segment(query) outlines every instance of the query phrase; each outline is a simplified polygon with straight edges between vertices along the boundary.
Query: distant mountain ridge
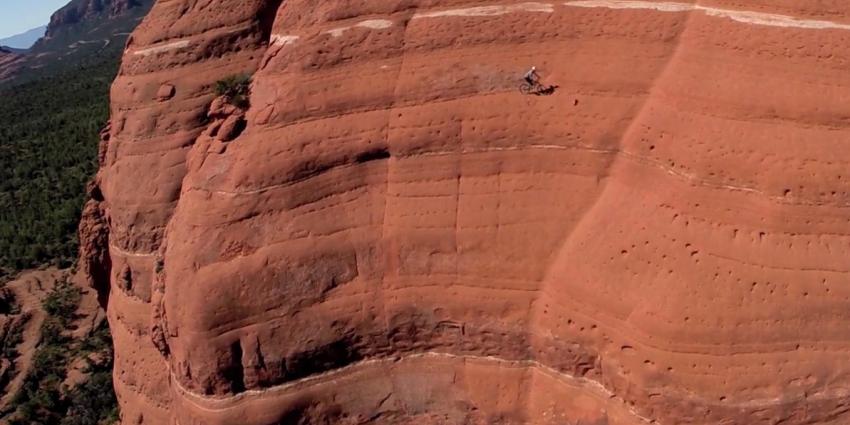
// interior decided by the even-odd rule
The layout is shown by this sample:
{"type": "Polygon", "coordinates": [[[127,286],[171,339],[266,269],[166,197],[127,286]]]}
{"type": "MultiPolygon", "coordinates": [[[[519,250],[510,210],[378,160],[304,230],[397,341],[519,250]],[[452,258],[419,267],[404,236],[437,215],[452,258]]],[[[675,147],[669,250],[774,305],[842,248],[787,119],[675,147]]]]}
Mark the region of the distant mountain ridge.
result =
{"type": "Polygon", "coordinates": [[[114,42],[120,41],[123,46],[123,40],[113,40],[112,37],[126,37],[152,7],[154,0],[74,0],[54,13],[47,27],[45,36],[34,45],[32,50],[41,53],[72,48],[97,40],[114,42]]]}
{"type": "MultiPolygon", "coordinates": [[[[0,40],[0,46],[6,47],[9,51],[18,52],[32,48],[37,43],[41,41],[40,45],[51,45],[50,40],[61,36],[66,32],[72,31],[81,24],[105,24],[113,20],[129,17],[142,17],[152,5],[153,0],[73,0],[52,14],[49,25],[42,26],[0,40]]],[[[123,26],[119,23],[118,27],[123,26]]]]}
{"type": "Polygon", "coordinates": [[[78,69],[86,63],[106,61],[117,63],[129,34],[139,23],[151,8],[155,0],[71,0],[68,4],[55,12],[46,28],[44,36],[39,39],[25,52],[7,48],[0,58],[0,85],[21,83],[42,76],[49,76],[69,70],[78,69]],[[18,53],[13,57],[8,53],[18,53]]]}
{"type": "Polygon", "coordinates": [[[39,26],[41,27],[31,29],[22,33],[11,36],[6,38],[0,39],[0,45],[9,48],[17,50],[21,49],[26,50],[33,46],[39,39],[45,35],[48,26],[39,26]]]}
{"type": "Polygon", "coordinates": [[[51,20],[47,28],[47,37],[53,37],[59,31],[70,25],[103,18],[112,19],[123,16],[129,11],[134,8],[152,4],[153,0],[72,0],[70,3],[60,9],[52,15],[51,20]]]}

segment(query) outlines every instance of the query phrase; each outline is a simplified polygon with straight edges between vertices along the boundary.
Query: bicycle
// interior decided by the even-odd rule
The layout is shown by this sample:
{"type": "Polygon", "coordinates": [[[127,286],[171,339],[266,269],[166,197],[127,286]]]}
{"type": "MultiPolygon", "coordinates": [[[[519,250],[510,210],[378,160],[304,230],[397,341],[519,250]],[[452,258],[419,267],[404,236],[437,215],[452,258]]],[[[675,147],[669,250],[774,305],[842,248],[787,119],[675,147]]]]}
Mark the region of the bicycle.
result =
{"type": "Polygon", "coordinates": [[[533,85],[525,80],[519,87],[520,92],[525,95],[532,94],[536,94],[547,89],[539,81],[535,81],[533,85]]]}

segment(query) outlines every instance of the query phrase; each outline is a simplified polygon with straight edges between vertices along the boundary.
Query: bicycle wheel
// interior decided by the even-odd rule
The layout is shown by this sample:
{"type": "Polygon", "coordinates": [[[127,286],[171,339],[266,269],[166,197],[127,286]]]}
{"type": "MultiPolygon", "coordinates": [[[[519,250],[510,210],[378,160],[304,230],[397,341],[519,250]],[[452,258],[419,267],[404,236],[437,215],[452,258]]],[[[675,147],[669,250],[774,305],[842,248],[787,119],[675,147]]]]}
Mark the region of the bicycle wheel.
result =
{"type": "Polygon", "coordinates": [[[519,89],[521,93],[525,95],[530,94],[533,90],[534,89],[532,85],[527,83],[524,83],[520,85],[519,89]]]}

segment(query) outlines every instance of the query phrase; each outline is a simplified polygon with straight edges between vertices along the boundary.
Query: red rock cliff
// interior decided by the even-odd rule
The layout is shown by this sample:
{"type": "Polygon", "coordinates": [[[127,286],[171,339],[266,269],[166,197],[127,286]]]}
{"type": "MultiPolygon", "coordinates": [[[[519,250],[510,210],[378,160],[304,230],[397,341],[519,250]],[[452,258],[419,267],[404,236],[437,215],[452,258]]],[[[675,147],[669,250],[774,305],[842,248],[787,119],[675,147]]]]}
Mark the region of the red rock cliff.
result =
{"type": "Polygon", "coordinates": [[[103,164],[87,212],[83,262],[109,299],[108,310],[117,350],[115,376],[125,424],[669,424],[846,424],[850,365],[850,280],[848,276],[847,101],[850,90],[850,16],[843,1],[702,1],[698,4],[643,1],[477,2],[458,0],[314,1],[298,0],[159,1],[130,41],[112,93],[112,127],[104,143],[103,164]],[[214,82],[240,72],[254,75],[246,115],[213,99],[214,82]],[[532,63],[557,90],[549,96],[522,96],[518,79],[532,63]]]}

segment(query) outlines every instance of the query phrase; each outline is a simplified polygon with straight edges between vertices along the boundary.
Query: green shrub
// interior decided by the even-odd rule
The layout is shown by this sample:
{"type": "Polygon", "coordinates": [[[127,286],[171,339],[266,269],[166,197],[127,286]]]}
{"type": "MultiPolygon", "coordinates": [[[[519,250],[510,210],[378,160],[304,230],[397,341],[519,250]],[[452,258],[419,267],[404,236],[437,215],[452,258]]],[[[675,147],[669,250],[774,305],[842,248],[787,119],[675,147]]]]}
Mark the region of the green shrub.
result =
{"type": "Polygon", "coordinates": [[[91,353],[102,353],[112,349],[112,341],[109,327],[107,321],[103,321],[99,327],[95,329],[90,336],[80,342],[78,349],[80,355],[85,355],[91,353]]]}
{"type": "Polygon", "coordinates": [[[106,361],[92,364],[88,368],[89,377],[86,381],[71,390],[67,396],[69,407],[67,414],[62,420],[61,425],[99,425],[112,424],[118,421],[119,415],[116,397],[113,390],[112,369],[111,355],[106,361]]]}
{"type": "Polygon", "coordinates": [[[43,308],[50,316],[67,320],[71,319],[77,308],[81,299],[82,294],[79,288],[67,282],[60,282],[48,295],[42,303],[43,308]]]}
{"type": "Polygon", "coordinates": [[[31,315],[29,313],[25,313],[11,328],[6,335],[4,340],[0,341],[2,344],[2,352],[0,352],[0,356],[11,361],[15,360],[19,354],[16,347],[23,342],[23,332],[27,322],[31,319],[31,315]]]}
{"type": "Polygon", "coordinates": [[[5,283],[0,283],[0,315],[18,314],[19,310],[19,307],[16,302],[15,295],[12,291],[5,287],[5,283]]]}
{"type": "Polygon", "coordinates": [[[241,109],[247,109],[249,105],[249,98],[250,84],[252,80],[251,76],[247,74],[238,74],[229,76],[215,83],[215,95],[224,97],[229,104],[241,109]]]}

